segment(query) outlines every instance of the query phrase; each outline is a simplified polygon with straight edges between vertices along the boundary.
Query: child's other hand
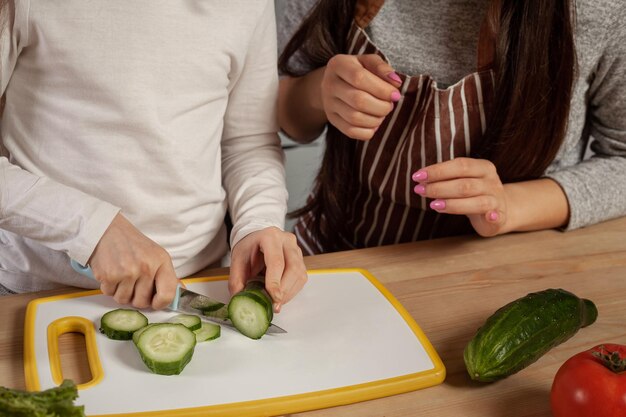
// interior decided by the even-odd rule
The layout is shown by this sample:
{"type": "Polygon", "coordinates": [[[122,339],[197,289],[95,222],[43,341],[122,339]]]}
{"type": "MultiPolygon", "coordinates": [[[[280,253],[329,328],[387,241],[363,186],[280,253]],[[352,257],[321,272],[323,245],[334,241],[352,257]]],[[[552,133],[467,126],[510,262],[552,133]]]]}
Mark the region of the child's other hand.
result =
{"type": "Polygon", "coordinates": [[[266,289],[274,302],[274,311],[279,312],[282,305],[288,302],[303,288],[308,278],[301,251],[294,235],[274,227],[270,227],[265,229],[251,233],[236,244],[232,251],[229,284],[231,295],[243,290],[247,281],[254,278],[265,268],[265,283],[266,289]]]}
{"type": "Polygon", "coordinates": [[[321,84],[321,91],[323,107],[328,120],[339,130],[350,138],[361,140],[370,140],[386,116],[393,108],[393,103],[399,101],[401,97],[398,87],[402,84],[400,79],[391,66],[377,55],[337,55],[330,59],[325,69],[321,84]]]}
{"type": "Polygon", "coordinates": [[[137,308],[152,307],[156,309],[166,308],[173,300],[178,282],[169,254],[161,247],[144,235],[137,229],[122,215],[118,214],[100,240],[90,259],[89,264],[95,277],[101,283],[100,288],[104,294],[111,296],[120,304],[131,304],[137,308]]]}
{"type": "Polygon", "coordinates": [[[488,160],[469,158],[456,158],[456,159],[429,166],[419,170],[412,175],[412,180],[418,183],[414,188],[414,192],[422,196],[434,199],[430,204],[430,208],[442,213],[466,215],[474,228],[479,235],[486,237],[492,236],[507,232],[507,202],[505,189],[497,173],[494,165],[488,160]]]}

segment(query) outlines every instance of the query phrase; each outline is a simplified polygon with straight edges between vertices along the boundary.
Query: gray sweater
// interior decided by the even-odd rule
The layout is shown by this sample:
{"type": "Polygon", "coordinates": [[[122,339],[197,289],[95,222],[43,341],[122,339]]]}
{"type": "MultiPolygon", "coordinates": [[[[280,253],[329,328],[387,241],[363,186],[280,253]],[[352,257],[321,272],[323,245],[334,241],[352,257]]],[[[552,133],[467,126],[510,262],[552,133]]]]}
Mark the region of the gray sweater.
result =
{"type": "MultiPolygon", "coordinates": [[[[626,214],[626,23],[626,2],[622,0],[577,0],[576,5],[576,29],[575,38],[578,61],[578,77],[574,89],[566,138],[557,156],[544,175],[559,183],[568,198],[570,217],[566,230],[575,229],[626,214]]],[[[409,74],[429,74],[442,84],[452,84],[467,74],[475,71],[478,30],[489,0],[387,0],[379,13],[367,30],[373,40],[385,54],[394,68],[409,74]]],[[[282,13],[278,14],[279,49],[283,47],[316,0],[282,0],[282,13]]],[[[296,56],[294,64],[301,69],[308,70],[296,56]]]]}

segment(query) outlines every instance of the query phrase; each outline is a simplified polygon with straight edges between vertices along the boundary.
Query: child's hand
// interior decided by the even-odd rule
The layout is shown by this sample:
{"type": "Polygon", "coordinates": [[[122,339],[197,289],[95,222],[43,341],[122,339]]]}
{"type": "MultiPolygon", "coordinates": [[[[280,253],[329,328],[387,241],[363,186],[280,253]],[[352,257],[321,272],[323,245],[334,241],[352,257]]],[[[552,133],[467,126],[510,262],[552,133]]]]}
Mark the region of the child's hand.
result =
{"type": "Polygon", "coordinates": [[[232,295],[244,289],[247,281],[254,278],[265,268],[265,283],[266,289],[274,302],[274,311],[279,312],[282,305],[292,299],[304,286],[308,278],[301,251],[294,235],[274,227],[270,227],[248,235],[236,244],[232,251],[231,258],[231,265],[229,281],[229,289],[232,295]]]}
{"type": "Polygon", "coordinates": [[[102,237],[90,259],[89,264],[95,277],[101,283],[100,288],[104,294],[111,296],[120,304],[131,304],[137,308],[145,308],[151,306],[155,309],[164,308],[170,304],[174,297],[178,282],[169,254],[161,247],[144,235],[137,229],[122,215],[118,214],[102,237]]]}
{"type": "Polygon", "coordinates": [[[505,190],[493,164],[487,160],[468,158],[459,158],[426,167],[414,173],[411,178],[418,183],[414,188],[414,192],[422,196],[434,199],[430,204],[431,208],[441,213],[465,215],[470,219],[472,225],[478,234],[485,237],[492,236],[506,232],[507,212],[507,202],[505,190]]]}
{"type": "Polygon", "coordinates": [[[330,59],[325,69],[321,84],[321,91],[323,107],[328,120],[339,130],[350,138],[361,140],[370,140],[385,117],[393,108],[393,102],[397,102],[402,97],[397,88],[401,84],[400,79],[391,67],[380,56],[373,55],[337,55],[330,59]]]}

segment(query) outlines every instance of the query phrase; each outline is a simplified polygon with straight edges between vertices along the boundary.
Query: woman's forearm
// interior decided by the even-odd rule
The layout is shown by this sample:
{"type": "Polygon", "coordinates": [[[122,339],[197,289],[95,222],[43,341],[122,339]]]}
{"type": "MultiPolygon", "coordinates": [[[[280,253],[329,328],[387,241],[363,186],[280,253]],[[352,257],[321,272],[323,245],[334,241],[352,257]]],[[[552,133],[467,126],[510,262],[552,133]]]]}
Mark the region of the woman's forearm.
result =
{"type": "Polygon", "coordinates": [[[507,226],[503,232],[522,231],[530,231],[562,227],[567,224],[569,217],[569,207],[567,197],[556,181],[544,178],[536,180],[514,183],[504,184],[504,189],[506,194],[508,215],[507,226]]]}
{"type": "Polygon", "coordinates": [[[302,77],[283,77],[280,81],[278,104],[278,118],[280,127],[289,137],[298,142],[303,143],[311,142],[321,134],[327,122],[326,115],[323,108],[321,93],[321,83],[325,67],[310,72],[302,77]]]}

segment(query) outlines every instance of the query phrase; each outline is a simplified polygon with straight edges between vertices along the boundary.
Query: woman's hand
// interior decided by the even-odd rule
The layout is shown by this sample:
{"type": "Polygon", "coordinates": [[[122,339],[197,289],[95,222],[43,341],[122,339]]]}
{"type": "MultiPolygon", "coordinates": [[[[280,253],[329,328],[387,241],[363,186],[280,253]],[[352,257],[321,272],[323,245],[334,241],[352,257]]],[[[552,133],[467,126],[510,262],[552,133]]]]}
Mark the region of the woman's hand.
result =
{"type": "Polygon", "coordinates": [[[169,254],[164,249],[144,235],[119,213],[114,219],[100,240],[89,261],[90,266],[96,279],[101,283],[100,288],[105,295],[112,296],[120,304],[131,304],[137,308],[145,308],[151,306],[155,309],[160,309],[169,305],[174,297],[178,282],[169,254]]]}
{"type": "Polygon", "coordinates": [[[508,206],[506,192],[493,164],[487,160],[468,158],[459,158],[426,167],[414,173],[411,178],[418,183],[414,188],[414,192],[422,196],[434,199],[430,204],[431,208],[441,213],[466,215],[474,228],[479,235],[487,237],[507,232],[508,206]]]}
{"type": "Polygon", "coordinates": [[[321,84],[321,97],[324,111],[329,122],[350,138],[361,140],[370,140],[385,118],[393,108],[393,103],[399,101],[401,97],[398,88],[401,84],[401,80],[390,65],[377,55],[337,55],[330,59],[325,69],[321,84]]]}
{"type": "Polygon", "coordinates": [[[236,244],[232,251],[231,258],[231,265],[229,281],[229,289],[232,295],[243,290],[247,281],[256,277],[265,268],[265,286],[274,303],[274,311],[279,312],[282,305],[291,300],[303,287],[307,281],[308,277],[301,250],[297,244],[295,236],[291,233],[286,232],[274,227],[271,227],[249,234],[236,244]]]}

